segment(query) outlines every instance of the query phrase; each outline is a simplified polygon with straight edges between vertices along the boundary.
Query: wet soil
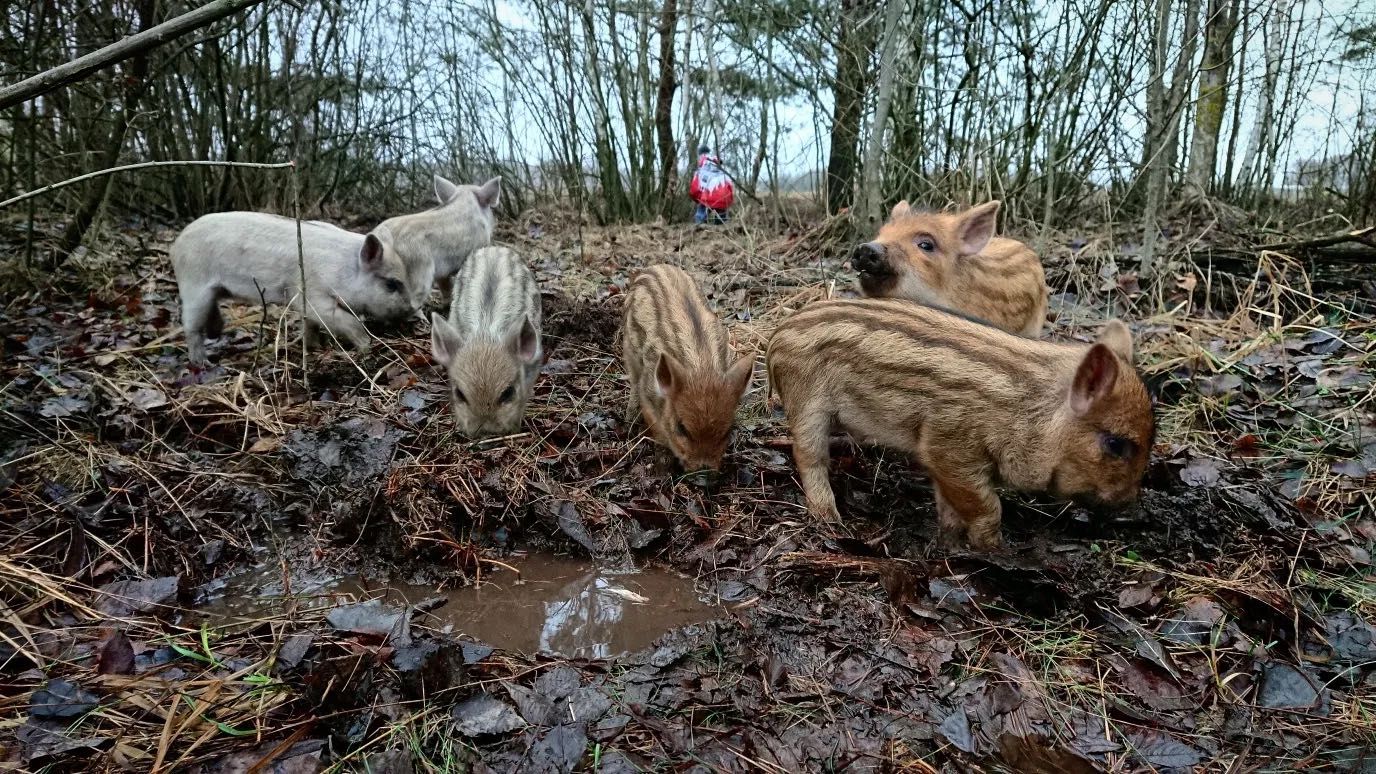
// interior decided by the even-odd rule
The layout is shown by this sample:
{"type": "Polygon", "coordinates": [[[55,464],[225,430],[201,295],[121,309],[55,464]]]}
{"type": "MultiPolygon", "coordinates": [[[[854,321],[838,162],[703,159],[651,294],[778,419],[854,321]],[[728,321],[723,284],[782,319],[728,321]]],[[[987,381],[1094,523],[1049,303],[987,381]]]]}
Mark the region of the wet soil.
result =
{"type": "Polygon", "coordinates": [[[516,654],[580,660],[614,659],[648,647],[669,630],[723,616],[726,612],[698,600],[692,580],[665,569],[649,567],[634,571],[609,571],[588,560],[544,554],[507,557],[461,589],[381,580],[357,574],[323,578],[308,571],[291,573],[284,583],[282,565],[272,563],[208,585],[194,613],[214,630],[253,625],[290,603],[300,609],[331,608],[379,599],[382,609],[424,608],[413,625],[467,638],[516,654]]]}
{"type": "MultiPolygon", "coordinates": [[[[765,403],[760,378],[744,402],[720,480],[707,489],[658,464],[651,444],[620,424],[625,388],[616,354],[621,295],[632,267],[667,259],[689,267],[728,322],[737,347],[758,347],[776,322],[848,272],[809,228],[762,238],[741,228],[558,229],[522,221],[500,235],[528,255],[544,292],[548,355],[521,435],[476,444],[456,435],[422,327],[390,334],[366,357],[317,352],[306,382],[290,327],[278,352],[249,307],[235,308],[209,370],[185,368],[165,255],[129,235],[111,234],[97,291],[25,291],[0,310],[4,350],[0,471],[8,533],[0,586],[14,618],[0,624],[0,660],[14,712],[3,760],[25,768],[148,769],[160,754],[178,770],[511,771],[1211,770],[1241,768],[1362,770],[1374,740],[1368,720],[1376,695],[1376,599],[1369,562],[1376,538],[1364,460],[1372,420],[1368,316],[1329,320],[1351,345],[1313,334],[1313,312],[1272,304],[1288,320],[1269,338],[1210,319],[1138,326],[1143,365],[1158,388],[1158,443],[1139,508],[1100,514],[1043,498],[1004,494],[1006,551],[990,555],[937,549],[930,483],[903,455],[835,440],[833,478],[847,528],[844,535],[806,520],[782,417],[765,403]],[[173,694],[197,713],[164,710],[173,694]],[[1197,363],[1235,363],[1223,373],[1197,363]]],[[[1123,298],[1064,303],[1053,336],[1083,337],[1099,308],[1123,298]]],[[[1074,265],[1050,256],[1049,275],[1066,291],[1074,265]]],[[[1332,305],[1361,310],[1358,300],[1334,295],[1332,305]]]]}

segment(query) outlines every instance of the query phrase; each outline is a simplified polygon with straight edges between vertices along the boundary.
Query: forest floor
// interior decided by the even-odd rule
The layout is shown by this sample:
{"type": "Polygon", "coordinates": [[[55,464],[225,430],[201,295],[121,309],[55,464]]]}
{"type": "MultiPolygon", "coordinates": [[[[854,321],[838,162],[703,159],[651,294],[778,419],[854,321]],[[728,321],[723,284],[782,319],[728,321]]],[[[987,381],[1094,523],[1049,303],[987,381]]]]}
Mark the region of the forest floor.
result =
{"type": "MultiPolygon", "coordinates": [[[[0,768],[11,770],[380,771],[1283,771],[1376,771],[1376,419],[1374,289],[1362,266],[1322,266],[1256,247],[1306,228],[1183,218],[1166,240],[1172,256],[1164,281],[1150,285],[1131,274],[1133,244],[1108,226],[1037,237],[1054,295],[1052,337],[1087,339],[1109,311],[1132,320],[1141,370],[1157,396],[1158,437],[1140,508],[1107,517],[1051,500],[1005,493],[1006,554],[940,553],[930,483],[900,454],[839,443],[832,477],[856,538],[841,539],[805,518],[784,422],[764,401],[762,367],[742,406],[721,482],[711,491],[655,467],[652,445],[620,425],[626,390],[616,347],[621,295],[633,268],[668,260],[700,279],[740,349],[761,348],[772,326],[808,300],[852,292],[835,221],[742,215],[729,226],[594,227],[546,209],[501,225],[497,238],[526,254],[544,289],[547,361],[521,435],[474,444],[457,437],[423,325],[391,333],[367,356],[313,352],[307,380],[295,327],[250,306],[233,306],[208,370],[187,370],[167,249],[173,229],[115,226],[54,279],[11,270],[0,316],[0,601],[0,768]]],[[[20,254],[20,223],[0,227],[5,253],[20,254]]]]}

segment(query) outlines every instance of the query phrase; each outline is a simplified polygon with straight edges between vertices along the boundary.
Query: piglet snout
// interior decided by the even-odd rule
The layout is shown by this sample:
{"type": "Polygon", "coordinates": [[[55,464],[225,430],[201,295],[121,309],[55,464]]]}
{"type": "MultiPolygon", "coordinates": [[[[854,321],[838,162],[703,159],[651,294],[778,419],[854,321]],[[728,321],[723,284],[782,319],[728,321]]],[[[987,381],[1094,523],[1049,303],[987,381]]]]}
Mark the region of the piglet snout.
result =
{"type": "Polygon", "coordinates": [[[862,244],[856,248],[852,255],[851,260],[852,267],[859,273],[872,274],[886,273],[885,251],[882,245],[871,242],[862,244]]]}

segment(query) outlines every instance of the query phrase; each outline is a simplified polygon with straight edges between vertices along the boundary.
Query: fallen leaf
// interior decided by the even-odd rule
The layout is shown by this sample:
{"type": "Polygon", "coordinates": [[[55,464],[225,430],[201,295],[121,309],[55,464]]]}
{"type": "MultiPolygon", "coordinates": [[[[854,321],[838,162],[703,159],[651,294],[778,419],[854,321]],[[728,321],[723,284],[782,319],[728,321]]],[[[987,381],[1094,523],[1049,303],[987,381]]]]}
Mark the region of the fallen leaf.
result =
{"type": "Polygon", "coordinates": [[[1161,636],[1168,641],[1177,643],[1200,645],[1207,643],[1216,625],[1222,621],[1224,614],[1221,608],[1212,600],[1205,597],[1194,597],[1184,603],[1178,612],[1165,618],[1165,622],[1160,630],[1161,636]]]}
{"type": "Polygon", "coordinates": [[[1234,454],[1245,457],[1254,457],[1260,455],[1260,439],[1257,435],[1249,433],[1241,436],[1234,440],[1232,445],[1234,454]]]}
{"type": "Polygon", "coordinates": [[[607,585],[609,586],[598,586],[598,592],[604,594],[617,597],[638,604],[644,604],[651,601],[649,598],[625,588],[607,585]]]}
{"type": "Polygon", "coordinates": [[[277,663],[289,668],[295,668],[305,656],[313,642],[314,636],[308,633],[296,633],[287,637],[277,652],[277,663]]]}
{"type": "Polygon", "coordinates": [[[84,714],[96,708],[100,701],[99,697],[69,681],[58,679],[49,681],[45,688],[33,692],[30,701],[30,714],[36,718],[73,718],[84,714]]]}
{"type": "Polygon", "coordinates": [[[1257,696],[1257,705],[1271,709],[1300,709],[1326,716],[1328,713],[1324,699],[1327,691],[1318,680],[1293,665],[1271,661],[1262,666],[1262,680],[1257,696]]]}
{"type": "Polygon", "coordinates": [[[475,664],[481,662],[493,653],[495,649],[493,647],[480,643],[462,642],[461,647],[462,657],[465,664],[475,664]]]}
{"type": "Polygon", "coordinates": [[[1351,612],[1343,611],[1330,616],[1325,621],[1325,633],[1328,643],[1336,657],[1344,662],[1355,663],[1376,661],[1376,625],[1363,620],[1351,612]]]}
{"type": "Polygon", "coordinates": [[[570,667],[562,666],[550,670],[541,675],[535,682],[535,689],[553,701],[560,701],[573,694],[581,685],[581,679],[578,671],[570,667]]]}
{"type": "Polygon", "coordinates": [[[1185,710],[1194,708],[1194,702],[1187,698],[1180,686],[1167,676],[1156,672],[1153,667],[1133,659],[1119,664],[1122,674],[1124,687],[1141,699],[1148,706],[1159,711],[1185,710]]]}
{"type": "Polygon", "coordinates": [[[323,740],[306,740],[295,744],[268,760],[281,742],[275,739],[252,749],[232,753],[218,760],[205,770],[205,774],[314,774],[322,769],[321,756],[325,744],[323,740]]]}
{"type": "Polygon", "coordinates": [[[1243,383],[1242,378],[1235,374],[1217,374],[1210,376],[1198,378],[1195,382],[1196,388],[1201,395],[1212,396],[1218,396],[1235,392],[1243,383]]]}
{"type": "Polygon", "coordinates": [[[42,416],[53,418],[62,418],[89,409],[90,405],[88,401],[67,395],[47,399],[42,405],[39,412],[42,416]]]}
{"type": "Polygon", "coordinates": [[[421,390],[411,389],[402,393],[400,400],[400,405],[409,410],[418,411],[424,408],[427,403],[427,397],[421,390]]]}
{"type": "Polygon", "coordinates": [[[456,731],[463,736],[481,736],[502,734],[525,727],[526,723],[510,705],[485,693],[480,693],[456,706],[452,712],[456,731]]]}
{"type": "Polygon", "coordinates": [[[577,509],[572,502],[563,501],[558,505],[557,514],[557,522],[561,531],[591,553],[596,555],[598,551],[596,543],[580,518],[577,509]]]}
{"type": "Polygon", "coordinates": [[[1285,348],[1292,351],[1301,351],[1319,355],[1330,354],[1347,345],[1337,331],[1330,328],[1319,328],[1309,332],[1304,338],[1287,340],[1284,344],[1285,348]]]}
{"type": "Polygon", "coordinates": [[[1149,583],[1139,581],[1120,590],[1118,597],[1119,606],[1125,608],[1131,608],[1149,604],[1156,595],[1154,586],[1149,583]]]}
{"type": "Polygon", "coordinates": [[[80,751],[88,752],[103,749],[113,742],[112,738],[90,737],[78,737],[69,735],[65,724],[41,722],[30,719],[15,732],[15,736],[22,746],[22,759],[34,770],[47,765],[56,758],[80,751]]]}
{"type": "Polygon", "coordinates": [[[1179,741],[1162,732],[1151,729],[1145,729],[1125,734],[1132,750],[1150,765],[1163,769],[1186,770],[1198,765],[1203,759],[1203,754],[1195,748],[1179,741]]]}
{"type": "Polygon", "coordinates": [[[612,706],[612,700],[599,689],[591,685],[580,688],[566,701],[559,704],[556,713],[566,717],[560,717],[559,720],[586,722],[590,723],[601,719],[612,706]]]}
{"type": "Polygon", "coordinates": [[[910,659],[923,666],[931,676],[935,677],[941,670],[944,665],[952,660],[957,645],[953,640],[943,637],[930,637],[922,641],[914,642],[912,648],[907,652],[910,659]]]}
{"type": "Polygon", "coordinates": [[[1189,462],[1180,472],[1181,480],[1190,487],[1211,487],[1218,484],[1220,477],[1220,467],[1218,462],[1208,458],[1196,457],[1189,462]]]}
{"type": "Polygon", "coordinates": [[[130,580],[114,582],[101,587],[97,592],[100,610],[107,615],[118,618],[138,612],[150,612],[163,607],[178,594],[180,583],[180,576],[170,576],[149,580],[130,580]]]}
{"type": "Polygon", "coordinates": [[[553,772],[559,774],[567,774],[573,771],[586,752],[588,739],[585,728],[582,724],[573,723],[556,726],[537,738],[529,752],[530,765],[528,770],[538,772],[553,772]]]}
{"type": "Polygon", "coordinates": [[[250,453],[258,454],[274,452],[278,451],[282,446],[282,439],[277,436],[266,436],[258,439],[246,450],[250,453]]]}
{"type": "Polygon", "coordinates": [[[105,638],[97,645],[96,654],[96,673],[101,674],[133,674],[135,665],[133,647],[132,643],[123,630],[116,629],[110,631],[105,638]]]}
{"type": "Polygon", "coordinates": [[[556,715],[555,703],[548,697],[530,688],[509,682],[504,685],[510,697],[516,704],[517,710],[526,723],[532,726],[546,726],[552,724],[556,715]]]}
{"type": "Polygon", "coordinates": [[[975,742],[969,725],[969,721],[964,707],[957,707],[938,727],[937,731],[953,745],[964,752],[971,754],[975,753],[975,742]]]}
{"type": "Polygon", "coordinates": [[[382,600],[375,599],[361,603],[336,607],[327,614],[326,621],[335,629],[351,633],[387,637],[400,629],[404,612],[398,609],[383,605],[382,600]]]}
{"type": "Polygon", "coordinates": [[[1364,479],[1376,472],[1376,444],[1369,444],[1363,447],[1362,452],[1358,457],[1337,462],[1331,466],[1331,470],[1336,473],[1357,479],[1364,479]]]}
{"type": "Polygon", "coordinates": [[[1317,386],[1327,389],[1358,388],[1369,386],[1373,380],[1373,374],[1369,371],[1354,365],[1343,366],[1345,367],[1324,369],[1318,376],[1316,380],[1317,386]]]}
{"type": "Polygon", "coordinates": [[[167,395],[161,390],[153,388],[141,388],[125,396],[135,408],[146,411],[167,405],[168,401],[167,395]]]}
{"type": "Polygon", "coordinates": [[[390,749],[371,754],[364,761],[364,770],[370,774],[412,774],[416,771],[410,752],[405,749],[390,749]]]}

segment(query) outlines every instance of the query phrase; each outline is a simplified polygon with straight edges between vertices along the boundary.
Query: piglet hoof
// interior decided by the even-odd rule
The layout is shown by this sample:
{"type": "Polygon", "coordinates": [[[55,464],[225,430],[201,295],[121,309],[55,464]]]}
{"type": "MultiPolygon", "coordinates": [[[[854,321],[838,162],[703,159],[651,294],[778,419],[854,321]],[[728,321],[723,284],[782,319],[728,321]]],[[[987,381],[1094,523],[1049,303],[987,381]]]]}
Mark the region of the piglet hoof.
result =
{"type": "Polygon", "coordinates": [[[988,554],[1001,553],[1005,552],[1006,548],[999,532],[995,532],[991,535],[979,536],[972,533],[969,540],[971,549],[976,552],[988,554]]]}
{"type": "Polygon", "coordinates": [[[654,458],[656,470],[662,474],[667,475],[673,475],[675,466],[675,457],[671,451],[665,447],[656,445],[654,458]]]}
{"type": "Polygon", "coordinates": [[[828,505],[809,505],[807,511],[810,520],[820,525],[824,525],[830,527],[842,527],[843,525],[839,512],[834,504],[828,505]]]}
{"type": "Polygon", "coordinates": [[[942,531],[938,536],[936,543],[937,550],[942,554],[948,555],[964,553],[966,550],[966,545],[963,536],[954,532],[942,531]]]}

